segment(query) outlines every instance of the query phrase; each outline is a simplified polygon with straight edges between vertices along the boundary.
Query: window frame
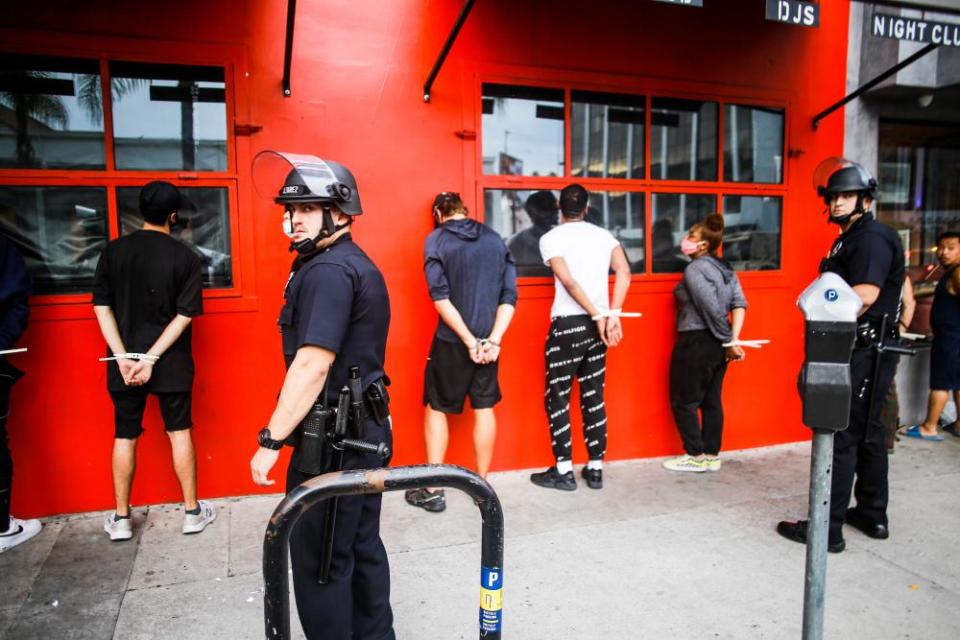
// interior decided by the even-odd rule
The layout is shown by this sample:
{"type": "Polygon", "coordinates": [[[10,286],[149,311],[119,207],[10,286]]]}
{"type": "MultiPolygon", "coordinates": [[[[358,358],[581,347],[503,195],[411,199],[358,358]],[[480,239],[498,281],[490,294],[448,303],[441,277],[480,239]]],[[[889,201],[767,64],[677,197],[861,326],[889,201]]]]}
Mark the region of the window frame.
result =
{"type": "MultiPolygon", "coordinates": [[[[652,257],[652,197],[654,193],[707,194],[715,197],[718,211],[722,216],[724,196],[769,196],[781,200],[780,264],[778,269],[738,271],[738,277],[757,282],[781,283],[788,268],[784,240],[789,234],[789,194],[791,149],[790,100],[785,93],[737,87],[640,77],[627,77],[587,72],[566,72],[539,68],[492,65],[473,70],[472,94],[465,96],[465,122],[473,122],[476,144],[465,149],[465,182],[475,184],[473,217],[484,222],[483,202],[485,189],[539,190],[546,189],[557,191],[575,180],[591,191],[632,192],[644,194],[644,272],[631,273],[631,281],[653,284],[652,290],[670,290],[681,273],[654,273],[652,257]],[[481,102],[484,84],[508,84],[564,90],[564,175],[559,177],[539,176],[507,176],[483,173],[483,135],[481,102]],[[645,107],[644,142],[644,175],[642,179],[587,177],[579,178],[571,176],[572,117],[572,95],[573,91],[582,91],[643,96],[645,107]],[[654,97],[717,102],[716,180],[704,181],[662,180],[651,178],[651,127],[652,101],[654,97]],[[782,179],[780,183],[724,182],[724,141],[727,104],[780,110],[783,115],[783,156],[782,179]]],[[[519,276],[517,284],[535,297],[552,295],[553,278],[537,276],[519,276]]]]}
{"type": "MultiPolygon", "coordinates": [[[[205,313],[248,311],[257,309],[257,300],[254,290],[252,238],[243,238],[241,231],[250,212],[239,203],[248,195],[246,186],[240,178],[238,147],[244,143],[237,131],[242,116],[237,104],[246,104],[246,87],[242,81],[246,60],[244,51],[237,45],[192,44],[188,49],[180,43],[165,41],[144,42],[130,39],[81,36],[65,36],[54,46],[37,47],[37,42],[47,42],[43,32],[14,32],[0,29],[0,34],[10,35],[1,50],[4,54],[94,60],[99,63],[103,113],[105,169],[0,169],[0,185],[14,187],[48,186],[61,187],[99,187],[107,190],[108,242],[120,236],[116,191],[117,187],[141,186],[153,180],[166,180],[179,187],[218,187],[227,189],[230,209],[228,213],[233,286],[226,288],[204,288],[205,313]],[[118,61],[160,65],[209,66],[223,68],[225,95],[226,171],[144,170],[117,170],[115,163],[111,85],[108,68],[110,61],[118,61]]],[[[32,317],[37,320],[90,318],[90,292],[32,295],[30,301],[32,317]]]]}

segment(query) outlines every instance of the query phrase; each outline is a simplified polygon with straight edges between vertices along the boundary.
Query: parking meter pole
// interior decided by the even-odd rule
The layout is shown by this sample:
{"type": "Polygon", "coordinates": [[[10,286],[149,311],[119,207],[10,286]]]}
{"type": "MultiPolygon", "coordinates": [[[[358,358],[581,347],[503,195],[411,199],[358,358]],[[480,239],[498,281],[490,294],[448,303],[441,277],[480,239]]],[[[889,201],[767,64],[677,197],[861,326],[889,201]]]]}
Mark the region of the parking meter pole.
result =
{"type": "Polygon", "coordinates": [[[834,431],[815,430],[813,435],[809,495],[809,518],[807,536],[804,602],[802,636],[803,640],[821,640],[823,628],[823,608],[825,592],[827,553],[829,528],[829,511],[832,476],[832,463],[834,431]]]}

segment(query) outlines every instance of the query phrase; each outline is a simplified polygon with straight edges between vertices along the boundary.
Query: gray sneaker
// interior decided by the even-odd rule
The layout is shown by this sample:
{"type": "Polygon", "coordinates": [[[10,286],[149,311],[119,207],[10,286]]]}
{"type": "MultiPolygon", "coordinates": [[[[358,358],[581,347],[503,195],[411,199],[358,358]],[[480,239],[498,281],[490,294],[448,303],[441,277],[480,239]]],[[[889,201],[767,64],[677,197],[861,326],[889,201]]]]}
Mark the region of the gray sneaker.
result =
{"type": "Polygon", "coordinates": [[[193,534],[201,532],[211,523],[215,520],[217,515],[215,507],[207,501],[199,500],[198,503],[200,510],[199,514],[192,514],[186,513],[182,529],[182,534],[193,534]]]}
{"type": "Polygon", "coordinates": [[[38,534],[42,527],[40,521],[36,519],[23,520],[10,516],[5,531],[0,531],[0,554],[28,540],[38,534]]]}
{"type": "Polygon", "coordinates": [[[115,519],[115,511],[106,516],[106,518],[103,529],[109,536],[110,540],[115,541],[127,540],[133,537],[132,520],[130,517],[119,519],[115,519]]]}
{"type": "Polygon", "coordinates": [[[419,488],[405,491],[405,499],[410,505],[422,508],[430,512],[440,512],[444,511],[446,507],[444,489],[437,489],[432,492],[425,488],[419,488]]]}

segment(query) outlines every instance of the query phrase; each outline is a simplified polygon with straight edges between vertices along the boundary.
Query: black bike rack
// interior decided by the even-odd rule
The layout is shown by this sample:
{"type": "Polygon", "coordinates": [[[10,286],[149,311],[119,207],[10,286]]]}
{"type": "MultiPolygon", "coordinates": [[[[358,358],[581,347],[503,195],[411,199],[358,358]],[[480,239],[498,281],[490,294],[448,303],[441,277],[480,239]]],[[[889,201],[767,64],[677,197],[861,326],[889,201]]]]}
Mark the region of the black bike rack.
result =
{"type": "Polygon", "coordinates": [[[312,478],[297,487],[284,498],[275,510],[268,524],[263,544],[264,604],[265,635],[268,640],[289,640],[291,636],[288,578],[288,543],[293,526],[306,511],[323,501],[337,496],[378,493],[427,487],[447,487],[461,490],[471,496],[480,511],[482,520],[481,559],[481,598],[479,638],[487,640],[500,640],[502,623],[503,514],[499,500],[493,489],[483,478],[464,468],[451,465],[418,465],[366,470],[354,470],[330,473],[312,478]]]}

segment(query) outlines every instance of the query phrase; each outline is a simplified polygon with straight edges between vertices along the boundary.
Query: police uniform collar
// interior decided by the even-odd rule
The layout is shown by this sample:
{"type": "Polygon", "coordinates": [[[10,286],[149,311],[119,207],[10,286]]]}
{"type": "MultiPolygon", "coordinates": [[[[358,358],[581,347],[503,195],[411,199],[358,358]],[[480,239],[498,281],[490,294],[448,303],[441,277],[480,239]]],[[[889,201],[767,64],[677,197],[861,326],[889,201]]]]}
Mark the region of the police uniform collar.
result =
{"type": "Polygon", "coordinates": [[[848,236],[863,227],[870,221],[874,220],[874,215],[872,211],[867,211],[862,214],[860,218],[853,223],[850,228],[845,231],[840,235],[844,236],[848,236]]]}

